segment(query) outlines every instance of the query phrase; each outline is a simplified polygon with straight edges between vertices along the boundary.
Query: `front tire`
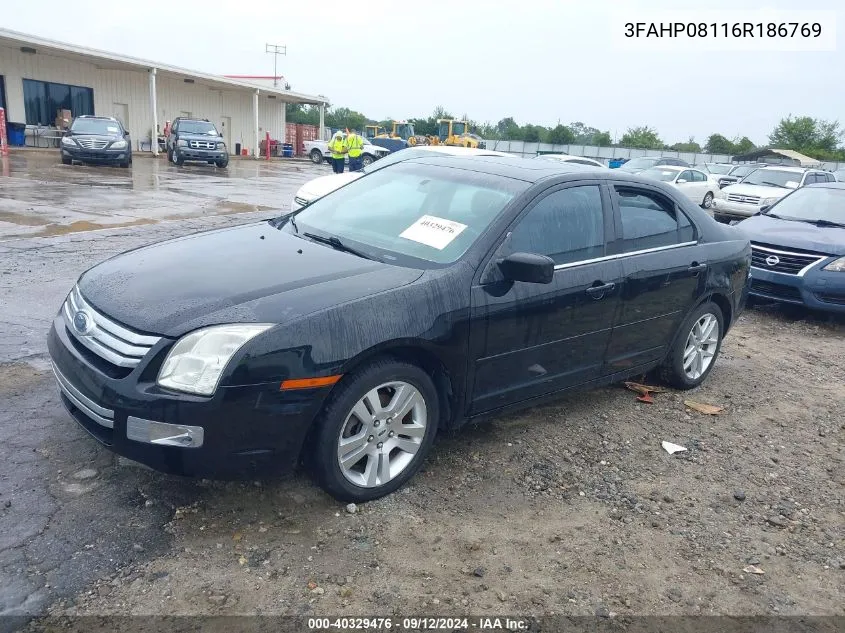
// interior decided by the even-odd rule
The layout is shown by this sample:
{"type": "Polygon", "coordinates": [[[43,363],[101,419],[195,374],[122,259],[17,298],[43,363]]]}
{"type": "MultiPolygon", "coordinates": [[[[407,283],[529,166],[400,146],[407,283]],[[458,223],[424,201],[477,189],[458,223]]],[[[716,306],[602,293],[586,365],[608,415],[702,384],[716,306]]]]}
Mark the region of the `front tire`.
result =
{"type": "Polygon", "coordinates": [[[370,165],[374,162],[374,158],[371,155],[367,154],[362,155],[361,164],[364,168],[370,165]]]}
{"type": "Polygon", "coordinates": [[[227,158],[226,160],[220,160],[215,163],[217,167],[223,169],[227,167],[229,162],[227,158]]]}
{"type": "Polygon", "coordinates": [[[340,501],[364,502],[380,498],[397,490],[419,470],[434,441],[438,426],[440,406],[437,390],[428,374],[418,367],[404,362],[386,359],[373,362],[347,376],[331,395],[318,421],[312,464],[315,477],[323,489],[340,501]]]}
{"type": "Polygon", "coordinates": [[[72,159],[67,157],[64,157],[64,155],[61,159],[63,165],[71,165],[72,163],[72,159]]]}
{"type": "Polygon", "coordinates": [[[701,384],[710,373],[720,352],[724,330],[724,319],[720,308],[714,302],[706,302],[694,310],[681,325],[669,354],[659,372],[661,380],[681,390],[691,389],[701,384]]]}
{"type": "Polygon", "coordinates": [[[181,167],[184,165],[184,158],[181,156],[174,149],[173,156],[173,161],[176,166],[181,167]]]}
{"type": "Polygon", "coordinates": [[[309,155],[312,162],[318,165],[322,164],[323,160],[323,156],[321,152],[317,149],[313,149],[309,155]]]}

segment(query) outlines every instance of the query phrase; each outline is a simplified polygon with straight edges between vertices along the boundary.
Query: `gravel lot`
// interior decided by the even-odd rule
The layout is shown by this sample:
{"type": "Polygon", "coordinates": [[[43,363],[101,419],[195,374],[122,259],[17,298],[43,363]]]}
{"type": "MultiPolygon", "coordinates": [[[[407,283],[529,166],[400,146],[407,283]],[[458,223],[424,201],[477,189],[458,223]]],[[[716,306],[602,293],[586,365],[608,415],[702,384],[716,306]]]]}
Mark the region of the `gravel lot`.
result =
{"type": "MultiPolygon", "coordinates": [[[[219,213],[226,189],[203,210],[163,221],[154,212],[134,214],[155,223],[58,236],[12,237],[0,242],[0,586],[0,615],[48,614],[401,614],[736,615],[845,615],[845,380],[845,321],[771,305],[749,308],[730,334],[710,379],[696,391],[656,393],[650,405],[622,386],[572,394],[555,403],[441,437],[423,471],[404,490],[380,501],[348,508],[327,497],[302,474],[280,481],[225,483],[172,478],[123,462],[98,446],[63,412],[43,353],[47,325],[76,276],[90,264],[131,247],[203,228],[260,218],[286,206],[298,184],[325,170],[302,164],[295,169],[266,166],[258,197],[243,214],[219,213]],[[720,415],[703,415],[684,405],[686,399],[725,408],[720,415]],[[660,447],[663,439],[688,448],[671,456],[660,447]]],[[[39,181],[23,174],[16,183],[13,201],[0,190],[0,210],[22,208],[39,181]]],[[[108,192],[128,209],[148,193],[129,187],[108,192]]],[[[203,173],[182,172],[178,188],[202,183],[203,173]]],[[[249,192],[249,178],[232,173],[228,187],[249,192]]],[[[153,168],[163,182],[175,168],[157,163],[153,168]]]]}

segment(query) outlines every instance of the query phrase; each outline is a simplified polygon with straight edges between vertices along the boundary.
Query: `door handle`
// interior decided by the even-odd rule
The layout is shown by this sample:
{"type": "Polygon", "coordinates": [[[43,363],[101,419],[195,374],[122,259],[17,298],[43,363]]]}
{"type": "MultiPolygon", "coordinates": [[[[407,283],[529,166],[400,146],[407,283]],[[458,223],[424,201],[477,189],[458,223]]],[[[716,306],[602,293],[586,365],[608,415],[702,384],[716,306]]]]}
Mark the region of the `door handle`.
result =
{"type": "Polygon", "coordinates": [[[707,264],[700,264],[697,262],[693,262],[688,268],[688,272],[693,273],[697,273],[703,271],[707,268],[707,264]]]}
{"type": "Polygon", "coordinates": [[[597,286],[592,286],[586,289],[586,293],[592,297],[597,299],[601,299],[605,294],[609,292],[615,288],[615,283],[609,283],[597,286]]]}

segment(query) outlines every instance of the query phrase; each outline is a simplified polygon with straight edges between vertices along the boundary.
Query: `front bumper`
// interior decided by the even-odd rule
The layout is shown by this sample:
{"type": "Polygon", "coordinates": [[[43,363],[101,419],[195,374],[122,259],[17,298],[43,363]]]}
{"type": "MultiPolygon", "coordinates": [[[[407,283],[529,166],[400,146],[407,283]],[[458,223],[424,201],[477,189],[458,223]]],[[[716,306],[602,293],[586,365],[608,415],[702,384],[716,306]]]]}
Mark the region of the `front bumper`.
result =
{"type": "Polygon", "coordinates": [[[285,472],[296,467],[308,431],[327,393],[325,389],[281,393],[278,382],[231,387],[219,387],[212,397],[203,397],[170,392],[155,385],[155,375],[173,341],[163,340],[152,348],[142,362],[124,377],[111,377],[100,371],[87,348],[81,346],[69,332],[61,314],[54,320],[48,339],[48,346],[64,407],[82,427],[111,451],[160,471],[174,474],[223,479],[246,478],[262,472],[285,472]]]}
{"type": "Polygon", "coordinates": [[[723,197],[715,197],[712,203],[711,208],[715,216],[720,216],[736,218],[746,218],[751,216],[760,211],[762,205],[757,205],[742,203],[732,202],[723,197]]]}
{"type": "Polygon", "coordinates": [[[82,162],[101,163],[119,163],[127,161],[130,155],[128,147],[121,150],[101,149],[86,149],[76,146],[63,146],[61,148],[62,157],[82,162]]]}
{"type": "Polygon", "coordinates": [[[762,268],[752,267],[751,272],[753,279],[750,294],[756,297],[805,306],[812,309],[845,314],[845,273],[824,271],[820,269],[828,262],[824,261],[803,276],[774,272],[762,268]]]}
{"type": "Polygon", "coordinates": [[[177,147],[174,152],[175,156],[185,161],[198,162],[219,162],[228,161],[228,155],[226,150],[212,150],[196,149],[188,147],[177,147]]]}

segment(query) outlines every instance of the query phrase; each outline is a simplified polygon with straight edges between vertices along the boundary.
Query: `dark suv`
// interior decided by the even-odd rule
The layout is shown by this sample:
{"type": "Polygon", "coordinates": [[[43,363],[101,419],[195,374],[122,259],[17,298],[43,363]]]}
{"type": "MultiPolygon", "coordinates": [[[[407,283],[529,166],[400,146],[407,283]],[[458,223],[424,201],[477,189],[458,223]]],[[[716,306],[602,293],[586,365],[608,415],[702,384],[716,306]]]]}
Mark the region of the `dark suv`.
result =
{"type": "Polygon", "coordinates": [[[69,165],[74,161],[89,163],[100,163],[117,164],[124,168],[128,168],[132,162],[132,151],[129,133],[118,119],[111,117],[102,117],[83,115],[75,118],[69,129],[61,140],[61,158],[63,164],[69,165]]]}
{"type": "Polygon", "coordinates": [[[186,161],[203,162],[216,165],[221,168],[227,167],[229,158],[226,146],[222,139],[222,135],[213,124],[206,119],[193,119],[178,117],[173,121],[166,145],[168,159],[180,167],[186,161]]]}

